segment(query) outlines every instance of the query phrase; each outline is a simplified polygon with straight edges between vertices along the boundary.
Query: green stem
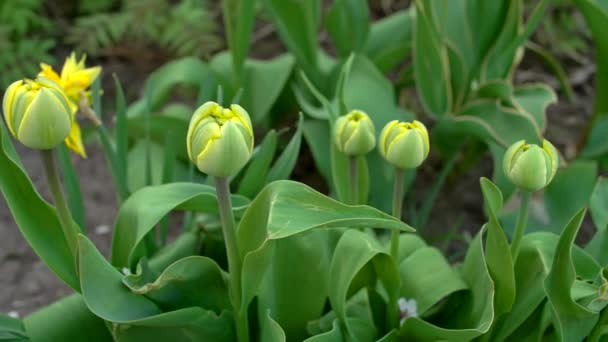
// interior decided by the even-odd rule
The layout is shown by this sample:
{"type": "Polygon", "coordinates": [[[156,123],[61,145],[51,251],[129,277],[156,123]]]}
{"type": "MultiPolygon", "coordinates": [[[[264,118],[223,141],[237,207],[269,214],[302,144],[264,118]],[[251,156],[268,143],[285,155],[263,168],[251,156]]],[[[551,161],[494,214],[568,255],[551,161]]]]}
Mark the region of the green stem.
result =
{"type": "Polygon", "coordinates": [[[358,175],[358,158],[355,156],[348,156],[349,162],[349,179],[351,190],[351,203],[349,204],[355,205],[360,204],[358,199],[360,199],[358,195],[359,191],[358,184],[359,186],[358,175]]]}
{"type": "Polygon", "coordinates": [[[54,150],[41,150],[41,156],[48,184],[56,206],[56,210],[63,232],[64,236],[75,263],[76,262],[78,238],[78,233],[73,224],[72,216],[66,200],[62,190],[55,162],[55,154],[54,150]]]}
{"type": "Polygon", "coordinates": [[[231,299],[235,314],[235,320],[237,332],[237,340],[240,342],[245,342],[249,341],[248,321],[247,314],[247,308],[241,308],[241,261],[236,240],[236,226],[232,208],[228,178],[226,177],[215,177],[216,189],[219,209],[227,255],[230,278],[230,287],[231,299]]]}
{"type": "MultiPolygon", "coordinates": [[[[403,189],[404,185],[404,170],[399,168],[395,168],[394,181],[392,215],[400,220],[402,215],[403,199],[404,193],[403,189]]],[[[387,305],[387,314],[389,323],[391,327],[397,327],[398,329],[399,323],[398,298],[398,294],[397,297],[389,298],[389,305],[387,305]]],[[[390,252],[393,259],[398,266],[399,264],[399,238],[400,234],[399,230],[396,229],[391,232],[391,237],[390,252]]]]}
{"type": "Polygon", "coordinates": [[[526,227],[528,219],[528,210],[529,204],[531,197],[531,193],[527,191],[520,190],[520,206],[515,229],[511,245],[511,252],[514,265],[520,250],[521,241],[525,232],[526,227]]]}
{"type": "MultiPolygon", "coordinates": [[[[403,202],[403,198],[404,170],[396,168],[394,177],[393,200],[392,215],[401,221],[403,202]]],[[[396,229],[392,231],[391,238],[391,250],[390,248],[391,255],[398,264],[399,257],[399,236],[400,234],[399,230],[396,229]]]]}

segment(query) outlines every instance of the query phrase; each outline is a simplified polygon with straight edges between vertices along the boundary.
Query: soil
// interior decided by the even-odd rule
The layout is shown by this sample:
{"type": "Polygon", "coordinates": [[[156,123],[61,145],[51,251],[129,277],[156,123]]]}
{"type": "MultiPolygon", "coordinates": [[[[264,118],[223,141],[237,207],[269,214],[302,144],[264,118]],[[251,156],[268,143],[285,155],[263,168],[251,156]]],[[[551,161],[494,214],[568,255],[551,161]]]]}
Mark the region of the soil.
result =
{"type": "MultiPolygon", "coordinates": [[[[55,275],[51,273],[30,248],[15,224],[4,198],[0,197],[0,281],[0,312],[23,316],[72,292],[55,275]]],[[[478,180],[482,176],[491,176],[492,164],[487,154],[476,166],[457,177],[449,178],[439,195],[430,217],[428,229],[422,234],[437,246],[443,249],[455,260],[459,259],[468,237],[474,235],[484,222],[481,197],[478,180]],[[448,239],[438,239],[450,232],[456,232],[448,239]]],[[[114,188],[101,147],[94,145],[87,146],[89,156],[86,160],[73,155],[73,161],[81,182],[82,192],[85,198],[86,224],[88,234],[104,255],[108,255],[114,218],[117,210],[114,188]]],[[[558,91],[560,102],[549,107],[547,112],[548,126],[546,137],[555,143],[567,159],[574,156],[591,109],[593,89],[590,85],[593,74],[593,64],[566,66],[577,97],[573,103],[564,102],[563,93],[558,91]]],[[[104,62],[105,81],[104,88],[109,98],[113,96],[113,81],[109,76],[113,70],[130,80],[130,92],[141,88],[132,85],[141,84],[146,75],[152,68],[132,65],[126,62],[104,62]]],[[[527,56],[517,73],[516,82],[539,81],[547,83],[556,89],[560,87],[557,81],[537,59],[527,56]]],[[[33,182],[46,199],[50,198],[38,154],[16,143],[16,147],[33,182]]],[[[431,187],[441,164],[439,160],[431,159],[421,172],[411,191],[417,202],[431,187]]],[[[278,38],[267,25],[258,23],[254,40],[262,52],[254,56],[263,58],[270,51],[281,51],[285,49],[278,43],[278,38]]],[[[327,189],[316,175],[308,149],[305,145],[294,177],[323,190],[327,189]]],[[[406,1],[392,1],[394,9],[404,5],[406,1]]],[[[374,16],[381,16],[386,8],[377,8],[374,16]]],[[[583,229],[589,233],[592,229],[587,223],[583,229]]]]}

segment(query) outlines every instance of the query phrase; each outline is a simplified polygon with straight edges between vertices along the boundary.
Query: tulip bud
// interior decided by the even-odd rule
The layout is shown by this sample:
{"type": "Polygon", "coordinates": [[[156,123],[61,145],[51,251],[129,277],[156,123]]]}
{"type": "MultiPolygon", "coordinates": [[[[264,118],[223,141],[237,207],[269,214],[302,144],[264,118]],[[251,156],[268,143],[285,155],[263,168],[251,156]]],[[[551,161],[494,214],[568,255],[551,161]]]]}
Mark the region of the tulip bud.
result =
{"type": "Polygon", "coordinates": [[[236,174],[248,161],[252,152],[254,141],[252,127],[249,115],[241,106],[234,104],[227,109],[214,102],[206,102],[195,111],[189,125],[187,136],[187,149],[190,160],[195,163],[200,171],[212,176],[225,177],[236,174]]]}
{"type": "Polygon", "coordinates": [[[410,123],[393,120],[384,127],[379,138],[379,147],[381,155],[390,163],[402,169],[417,168],[427,157],[430,150],[430,144],[427,130],[423,123],[416,120],[410,123]]]}
{"type": "Polygon", "coordinates": [[[3,100],[3,110],[6,123],[12,135],[25,146],[35,149],[52,149],[64,141],[71,129],[73,117],[70,110],[67,97],[58,84],[45,78],[38,78],[34,80],[20,80],[13,83],[6,90],[3,100]]]}
{"type": "Polygon", "coordinates": [[[373,123],[367,114],[361,111],[355,110],[347,114],[338,118],[334,127],[334,134],[335,142],[339,150],[349,156],[358,156],[366,154],[372,150],[375,146],[375,128],[373,123]]]}
{"type": "Polygon", "coordinates": [[[548,140],[544,140],[542,148],[535,144],[526,144],[524,139],[510,146],[505,153],[503,164],[504,172],[513,184],[522,189],[532,192],[537,191],[547,186],[553,178],[557,170],[559,162],[559,156],[557,150],[548,140]]]}

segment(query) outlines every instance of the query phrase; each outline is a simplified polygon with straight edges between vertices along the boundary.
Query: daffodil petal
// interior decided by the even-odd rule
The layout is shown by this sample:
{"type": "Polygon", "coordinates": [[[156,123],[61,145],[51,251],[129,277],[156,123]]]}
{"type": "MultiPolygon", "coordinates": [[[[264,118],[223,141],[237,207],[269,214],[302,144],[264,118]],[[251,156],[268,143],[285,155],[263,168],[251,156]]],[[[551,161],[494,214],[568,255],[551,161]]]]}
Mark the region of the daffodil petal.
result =
{"type": "Polygon", "coordinates": [[[70,149],[84,158],[88,158],[86,152],[82,139],[81,132],[79,125],[75,119],[73,121],[70,132],[68,136],[65,140],[66,146],[70,149]]]}

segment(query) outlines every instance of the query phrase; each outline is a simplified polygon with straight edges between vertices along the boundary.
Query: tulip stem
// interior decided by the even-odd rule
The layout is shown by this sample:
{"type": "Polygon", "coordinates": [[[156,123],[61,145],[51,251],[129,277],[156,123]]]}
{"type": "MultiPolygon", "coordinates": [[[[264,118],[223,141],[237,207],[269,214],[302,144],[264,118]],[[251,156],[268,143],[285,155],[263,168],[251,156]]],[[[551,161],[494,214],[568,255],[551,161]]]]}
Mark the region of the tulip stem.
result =
{"type": "Polygon", "coordinates": [[[518,256],[522,239],[527,225],[528,217],[528,210],[529,204],[531,197],[531,193],[524,190],[520,190],[520,206],[512,242],[511,245],[511,252],[513,263],[514,265],[518,256]]]}
{"type": "Polygon", "coordinates": [[[242,342],[249,341],[247,308],[241,308],[241,262],[236,239],[236,226],[232,208],[228,177],[215,177],[216,190],[219,210],[223,231],[228,263],[230,278],[230,287],[231,299],[234,310],[237,335],[237,341],[242,342]]]}
{"type": "Polygon", "coordinates": [[[63,192],[57,171],[55,160],[55,150],[41,150],[41,157],[49,187],[55,203],[57,213],[63,232],[65,240],[75,261],[76,263],[78,237],[78,233],[74,228],[72,216],[63,192]]]}
{"type": "MultiPolygon", "coordinates": [[[[392,215],[396,218],[400,220],[402,215],[403,200],[404,170],[396,167],[394,177],[393,200],[392,215]]],[[[398,229],[393,229],[391,236],[391,245],[390,249],[391,255],[394,259],[397,264],[399,260],[399,237],[400,233],[398,229]]]]}
{"type": "Polygon", "coordinates": [[[358,156],[348,156],[349,162],[349,178],[351,189],[351,204],[354,205],[360,204],[359,201],[359,191],[358,168],[358,156]]]}

